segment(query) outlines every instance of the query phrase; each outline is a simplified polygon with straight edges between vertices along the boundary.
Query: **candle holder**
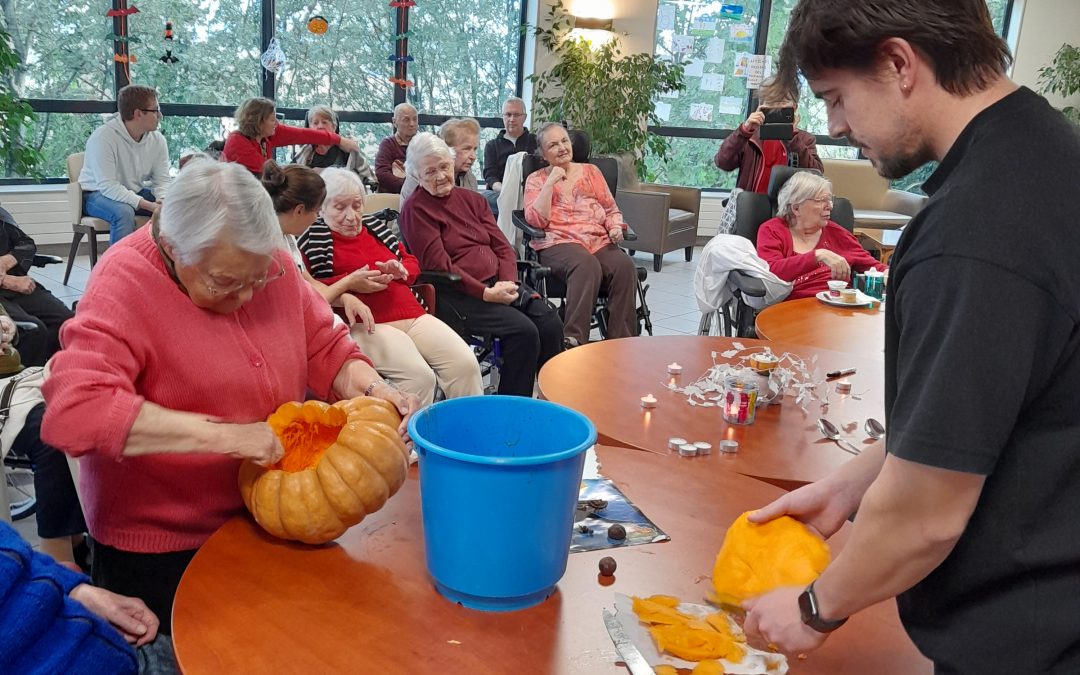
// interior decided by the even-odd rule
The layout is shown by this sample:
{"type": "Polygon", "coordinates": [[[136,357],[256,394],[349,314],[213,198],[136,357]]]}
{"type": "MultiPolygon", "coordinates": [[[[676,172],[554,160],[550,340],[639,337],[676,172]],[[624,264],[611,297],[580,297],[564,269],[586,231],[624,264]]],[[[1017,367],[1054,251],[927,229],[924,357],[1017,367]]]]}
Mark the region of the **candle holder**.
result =
{"type": "Polygon", "coordinates": [[[757,383],[740,377],[736,375],[730,375],[725,379],[724,394],[722,406],[722,416],[729,424],[748,425],[754,423],[758,390],[757,383]]]}

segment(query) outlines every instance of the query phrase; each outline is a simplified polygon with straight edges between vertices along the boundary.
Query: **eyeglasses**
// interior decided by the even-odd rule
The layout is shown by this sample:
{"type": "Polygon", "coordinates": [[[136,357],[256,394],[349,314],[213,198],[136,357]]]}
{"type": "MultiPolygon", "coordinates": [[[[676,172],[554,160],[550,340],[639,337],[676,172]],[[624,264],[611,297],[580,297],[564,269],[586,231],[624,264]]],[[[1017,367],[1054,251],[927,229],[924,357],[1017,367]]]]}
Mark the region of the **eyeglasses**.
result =
{"type": "Polygon", "coordinates": [[[160,107],[156,108],[139,108],[137,109],[147,113],[152,113],[159,116],[162,116],[162,113],[160,107]]]}
{"type": "Polygon", "coordinates": [[[250,286],[254,290],[259,290],[271,282],[281,278],[285,275],[286,271],[284,267],[280,262],[275,260],[271,264],[266,273],[263,277],[252,282],[245,282],[233,280],[225,280],[217,279],[200,271],[196,268],[195,270],[199,277],[201,282],[211,296],[226,295],[236,293],[250,286]]]}
{"type": "Polygon", "coordinates": [[[813,198],[806,200],[816,202],[820,204],[826,204],[830,207],[832,207],[834,203],[833,197],[822,197],[818,198],[813,198]]]}
{"type": "Polygon", "coordinates": [[[513,119],[526,117],[526,113],[504,113],[503,117],[513,119]]]}

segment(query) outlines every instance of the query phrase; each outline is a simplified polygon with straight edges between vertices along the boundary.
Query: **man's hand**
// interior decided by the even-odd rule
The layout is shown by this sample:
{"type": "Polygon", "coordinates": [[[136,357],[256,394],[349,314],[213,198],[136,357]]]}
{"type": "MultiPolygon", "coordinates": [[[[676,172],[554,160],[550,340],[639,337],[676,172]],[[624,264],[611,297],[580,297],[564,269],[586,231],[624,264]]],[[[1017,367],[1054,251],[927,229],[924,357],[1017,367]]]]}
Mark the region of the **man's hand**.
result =
{"type": "Polygon", "coordinates": [[[27,295],[33,292],[36,288],[36,283],[30,276],[23,276],[5,275],[0,281],[0,288],[13,291],[18,293],[27,295]]]}
{"type": "Polygon", "coordinates": [[[373,319],[373,315],[369,307],[353,294],[345,293],[341,297],[342,306],[346,315],[347,320],[350,326],[360,323],[369,335],[374,333],[375,323],[373,319]]]}
{"type": "Polygon", "coordinates": [[[160,207],[160,203],[156,201],[149,201],[145,199],[140,199],[138,208],[140,210],[147,211],[152,213],[157,211],[160,207]]]}
{"type": "Polygon", "coordinates": [[[83,605],[89,610],[115,627],[129,644],[139,647],[153,641],[156,637],[160,621],[141,599],[124,596],[83,583],[77,586],[70,592],[70,597],[83,605]]]}
{"type": "Polygon", "coordinates": [[[496,191],[497,192],[501,192],[503,186],[501,181],[495,181],[492,186],[492,190],[496,191]]]}
{"type": "Polygon", "coordinates": [[[784,515],[787,515],[809,526],[827,539],[839,530],[847,519],[858,507],[858,500],[853,500],[826,478],[807,485],[785,494],[764,507],[749,514],[748,520],[753,523],[763,523],[784,515]]]}
{"type": "Polygon", "coordinates": [[[6,274],[18,265],[18,260],[10,253],[0,256],[0,275],[6,274]]]}
{"type": "Polygon", "coordinates": [[[803,587],[784,587],[745,602],[742,606],[748,611],[743,627],[747,637],[761,647],[774,646],[782,652],[789,655],[796,655],[815,650],[823,644],[829,634],[815,631],[802,622],[798,599],[804,589],[803,587]]]}

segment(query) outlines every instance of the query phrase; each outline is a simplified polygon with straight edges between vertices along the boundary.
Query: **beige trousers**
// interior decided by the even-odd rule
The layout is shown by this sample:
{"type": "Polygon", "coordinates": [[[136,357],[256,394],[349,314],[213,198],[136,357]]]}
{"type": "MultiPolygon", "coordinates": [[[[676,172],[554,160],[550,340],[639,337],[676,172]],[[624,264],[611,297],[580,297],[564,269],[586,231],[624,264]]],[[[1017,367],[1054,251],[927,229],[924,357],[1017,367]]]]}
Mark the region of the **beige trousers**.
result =
{"type": "Polygon", "coordinates": [[[417,318],[376,324],[374,332],[369,334],[364,326],[358,323],[352,327],[350,333],[361,349],[372,361],[377,371],[404,391],[417,396],[423,405],[432,404],[437,384],[448,399],[458,397],[483,394],[483,388],[479,365],[471,349],[458,334],[442,321],[431,315],[425,314],[417,318]]]}

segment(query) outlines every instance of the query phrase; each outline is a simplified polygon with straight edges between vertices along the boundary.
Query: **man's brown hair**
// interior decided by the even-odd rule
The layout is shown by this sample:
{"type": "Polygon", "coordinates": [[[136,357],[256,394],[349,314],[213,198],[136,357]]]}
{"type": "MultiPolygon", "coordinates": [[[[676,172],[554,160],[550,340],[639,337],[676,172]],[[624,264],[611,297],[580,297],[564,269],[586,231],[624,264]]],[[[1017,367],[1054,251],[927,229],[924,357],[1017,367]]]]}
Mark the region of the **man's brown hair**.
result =
{"type": "Polygon", "coordinates": [[[777,78],[797,100],[797,75],[801,73],[811,79],[828,69],[846,69],[870,73],[877,67],[879,44],[890,38],[903,38],[928,59],[942,88],[955,95],[966,95],[983,90],[997,77],[1003,75],[1012,59],[1005,41],[995,33],[985,0],[920,0],[916,2],[897,0],[801,0],[791,14],[785,39],[780,51],[777,78]]]}
{"type": "Polygon", "coordinates": [[[117,98],[118,109],[123,121],[129,121],[134,118],[136,110],[153,108],[158,98],[157,91],[151,87],[143,85],[128,85],[120,89],[117,98]]]}

